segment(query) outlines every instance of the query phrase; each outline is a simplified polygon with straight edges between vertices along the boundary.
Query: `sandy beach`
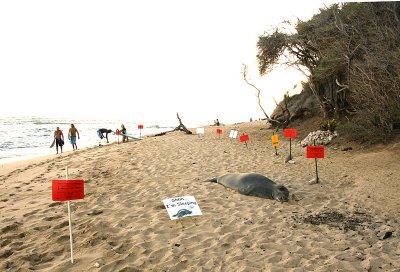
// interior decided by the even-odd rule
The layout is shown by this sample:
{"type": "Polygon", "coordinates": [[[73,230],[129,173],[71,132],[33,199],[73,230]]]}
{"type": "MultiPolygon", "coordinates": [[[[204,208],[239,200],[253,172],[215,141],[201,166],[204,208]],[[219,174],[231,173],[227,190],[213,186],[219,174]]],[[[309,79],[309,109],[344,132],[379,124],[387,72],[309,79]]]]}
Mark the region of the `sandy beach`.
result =
{"type": "Polygon", "coordinates": [[[353,151],[342,151],[344,144],[333,143],[325,148],[325,158],[318,160],[320,183],[311,185],[307,182],[316,176],[314,159],[308,159],[299,143],[310,131],[298,129],[298,138],[292,144],[295,164],[283,162],[289,153],[289,141],[283,138],[283,131],[278,132],[280,143],[277,156],[271,144],[272,129],[266,128],[265,121],[222,126],[223,135],[218,136],[214,127],[205,127],[205,135],[188,135],[179,131],[156,137],[148,137],[143,140],[86,149],[0,166],[0,271],[7,271],[292,271],[400,271],[399,225],[400,207],[400,142],[366,148],[353,145],[353,151]],[[258,172],[290,189],[290,201],[286,203],[239,194],[218,184],[201,181],[223,174],[258,172]],[[70,261],[69,228],[66,202],[52,202],[51,184],[54,179],[65,179],[65,166],[69,167],[69,179],[85,179],[85,199],[71,202],[74,243],[74,265],[70,261]],[[163,199],[186,195],[195,196],[202,211],[202,216],[184,218],[180,224],[177,220],[171,221],[163,204],[163,199]],[[251,138],[247,145],[228,138],[230,129],[237,129],[239,134],[248,133],[251,138]]]}

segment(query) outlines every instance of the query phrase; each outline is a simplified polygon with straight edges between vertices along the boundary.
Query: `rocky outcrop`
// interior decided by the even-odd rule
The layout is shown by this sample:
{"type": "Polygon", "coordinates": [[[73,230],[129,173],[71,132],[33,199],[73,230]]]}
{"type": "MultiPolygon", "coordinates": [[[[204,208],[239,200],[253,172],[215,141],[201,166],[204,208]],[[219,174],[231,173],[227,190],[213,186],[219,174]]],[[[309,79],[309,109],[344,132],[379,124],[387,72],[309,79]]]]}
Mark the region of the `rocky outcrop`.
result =
{"type": "MultiPolygon", "coordinates": [[[[291,117],[290,122],[298,118],[307,117],[314,115],[319,112],[319,109],[317,101],[315,97],[309,89],[305,89],[299,94],[293,95],[287,99],[288,108],[291,117]]],[[[281,110],[286,107],[284,101],[281,101],[272,114],[270,119],[276,120],[282,123],[286,121],[287,117],[286,113],[281,110]]]]}

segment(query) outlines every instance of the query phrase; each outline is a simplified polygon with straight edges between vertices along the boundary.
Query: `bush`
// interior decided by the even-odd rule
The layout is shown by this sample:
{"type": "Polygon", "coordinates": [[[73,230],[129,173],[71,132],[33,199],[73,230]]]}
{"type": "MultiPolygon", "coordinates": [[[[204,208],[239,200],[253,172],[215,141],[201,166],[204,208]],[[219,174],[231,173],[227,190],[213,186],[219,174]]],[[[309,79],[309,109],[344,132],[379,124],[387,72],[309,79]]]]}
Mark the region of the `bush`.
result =
{"type": "Polygon", "coordinates": [[[320,129],[324,131],[328,131],[332,132],[332,133],[336,131],[337,124],[335,120],[334,119],[332,120],[328,120],[323,123],[320,125],[320,129]]]}

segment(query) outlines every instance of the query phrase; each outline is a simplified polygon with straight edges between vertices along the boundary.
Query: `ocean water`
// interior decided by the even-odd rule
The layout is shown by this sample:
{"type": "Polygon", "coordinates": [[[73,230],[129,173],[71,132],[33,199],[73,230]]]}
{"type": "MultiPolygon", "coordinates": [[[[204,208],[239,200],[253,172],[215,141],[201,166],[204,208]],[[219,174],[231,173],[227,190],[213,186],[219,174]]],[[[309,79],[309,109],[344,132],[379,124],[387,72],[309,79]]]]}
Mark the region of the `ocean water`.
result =
{"type": "MultiPolygon", "coordinates": [[[[78,149],[96,146],[100,143],[97,134],[98,128],[105,128],[113,130],[120,129],[122,122],[127,129],[127,134],[137,137],[154,134],[171,130],[175,128],[178,124],[163,124],[155,122],[143,122],[144,129],[140,132],[138,128],[138,123],[128,122],[123,122],[116,120],[98,119],[80,119],[58,118],[24,117],[0,117],[0,164],[57,153],[55,147],[49,148],[54,138],[54,132],[58,126],[63,132],[65,143],[63,147],[64,152],[73,150],[68,140],[68,131],[72,122],[78,130],[80,135],[80,140],[77,140],[78,149]]],[[[109,134],[109,141],[113,142],[117,140],[117,136],[109,134]]]]}

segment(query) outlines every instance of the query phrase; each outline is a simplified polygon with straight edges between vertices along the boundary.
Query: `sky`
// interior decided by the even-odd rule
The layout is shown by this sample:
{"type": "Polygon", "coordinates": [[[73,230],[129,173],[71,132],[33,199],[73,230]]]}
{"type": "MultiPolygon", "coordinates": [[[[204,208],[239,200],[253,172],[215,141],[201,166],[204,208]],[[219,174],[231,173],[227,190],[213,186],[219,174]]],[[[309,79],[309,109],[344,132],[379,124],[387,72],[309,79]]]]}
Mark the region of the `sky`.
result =
{"type": "Polygon", "coordinates": [[[288,69],[281,69],[263,77],[259,77],[256,57],[258,37],[285,20],[310,19],[318,10],[333,3],[329,0],[290,1],[230,0],[195,0],[99,1],[20,1],[9,1],[0,1],[0,87],[1,97],[0,116],[78,117],[101,118],[125,118],[136,122],[176,120],[176,111],[184,121],[211,124],[216,117],[223,123],[241,122],[265,117],[257,104],[256,91],[244,82],[241,72],[243,63],[248,65],[250,81],[255,83],[262,91],[261,102],[269,115],[275,107],[272,97],[280,101],[286,91],[290,91],[302,78],[296,71],[288,69]]]}

